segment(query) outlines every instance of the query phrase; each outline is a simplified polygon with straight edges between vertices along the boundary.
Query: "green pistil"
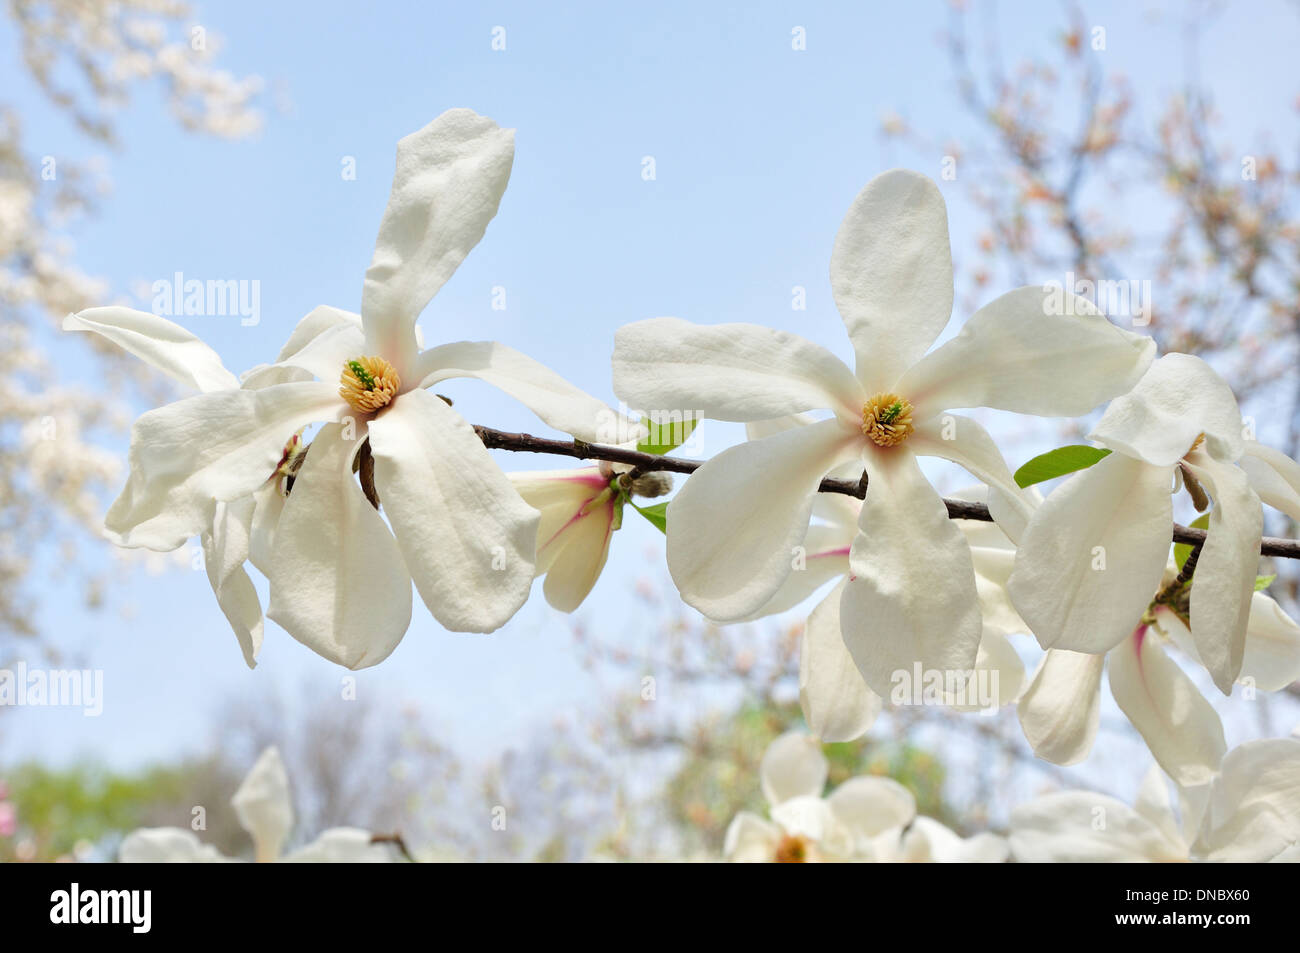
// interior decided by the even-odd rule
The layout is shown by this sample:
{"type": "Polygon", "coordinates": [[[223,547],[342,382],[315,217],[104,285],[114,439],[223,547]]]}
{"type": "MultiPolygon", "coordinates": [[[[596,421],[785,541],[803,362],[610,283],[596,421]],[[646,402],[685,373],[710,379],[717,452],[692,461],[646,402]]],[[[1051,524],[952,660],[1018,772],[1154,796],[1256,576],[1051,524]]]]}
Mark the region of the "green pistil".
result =
{"type": "Polygon", "coordinates": [[[892,424],[903,411],[903,406],[901,401],[896,401],[878,418],[879,422],[886,425],[892,424]]]}
{"type": "Polygon", "coordinates": [[[375,388],[376,382],[373,376],[356,360],[352,360],[348,362],[348,367],[362,384],[366,390],[371,391],[375,388]]]}

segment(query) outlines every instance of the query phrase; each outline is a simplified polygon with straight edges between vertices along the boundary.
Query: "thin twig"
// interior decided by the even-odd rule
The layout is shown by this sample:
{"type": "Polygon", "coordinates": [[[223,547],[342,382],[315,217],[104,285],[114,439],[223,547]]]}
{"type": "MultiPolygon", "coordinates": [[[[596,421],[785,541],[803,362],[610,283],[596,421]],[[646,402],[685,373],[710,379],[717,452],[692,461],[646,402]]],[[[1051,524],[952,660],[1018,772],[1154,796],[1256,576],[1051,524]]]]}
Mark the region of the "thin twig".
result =
{"type": "MultiPolygon", "coordinates": [[[[511,433],[475,425],[475,430],[487,448],[518,452],[530,452],[572,457],[578,459],[596,459],[631,465],[641,472],[670,472],[690,474],[703,465],[701,461],[654,455],[633,450],[578,441],[566,441],[538,437],[523,433],[511,433]]],[[[985,504],[953,499],[944,499],[950,518],[992,522],[993,518],[985,504]]],[[[1261,556],[1300,559],[1300,540],[1264,536],[1261,541],[1261,556]]],[[[864,500],[867,486],[865,479],[853,480],[828,478],[821,480],[819,492],[843,494],[864,500]]],[[[1191,528],[1174,523],[1171,535],[1173,542],[1204,546],[1207,536],[1206,530],[1191,528]]]]}

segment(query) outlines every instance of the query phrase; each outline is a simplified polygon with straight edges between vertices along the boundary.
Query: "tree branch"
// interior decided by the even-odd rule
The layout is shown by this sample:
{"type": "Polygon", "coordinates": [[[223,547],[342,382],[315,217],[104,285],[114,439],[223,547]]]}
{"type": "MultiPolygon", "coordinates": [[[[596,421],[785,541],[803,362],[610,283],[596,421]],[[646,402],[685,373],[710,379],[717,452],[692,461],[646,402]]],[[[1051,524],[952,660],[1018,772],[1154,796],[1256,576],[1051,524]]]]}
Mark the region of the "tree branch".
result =
{"type": "MultiPolygon", "coordinates": [[[[544,438],[522,433],[511,433],[475,425],[474,429],[488,449],[549,454],[582,459],[595,459],[626,464],[642,472],[669,472],[690,474],[704,464],[700,461],[655,455],[623,448],[593,444],[578,440],[567,441],[544,438]]],[[[950,518],[992,522],[993,518],[985,504],[953,499],[944,499],[950,518]]],[[[1300,540],[1264,536],[1261,541],[1261,556],[1300,559],[1300,540]]],[[[867,489],[866,473],[860,480],[823,479],[819,487],[820,492],[845,494],[863,500],[867,489]]],[[[1206,530],[1190,528],[1176,523],[1172,527],[1171,537],[1173,542],[1203,546],[1207,537],[1206,530]]]]}

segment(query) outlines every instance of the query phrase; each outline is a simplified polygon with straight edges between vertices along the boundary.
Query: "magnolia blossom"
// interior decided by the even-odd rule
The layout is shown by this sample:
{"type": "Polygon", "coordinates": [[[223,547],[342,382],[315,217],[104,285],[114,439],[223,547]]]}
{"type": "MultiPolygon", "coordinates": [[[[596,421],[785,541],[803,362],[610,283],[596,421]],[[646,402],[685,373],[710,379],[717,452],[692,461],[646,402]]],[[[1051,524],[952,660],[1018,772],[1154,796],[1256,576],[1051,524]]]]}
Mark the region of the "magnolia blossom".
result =
{"type": "Polygon", "coordinates": [[[1020,862],[1185,862],[1191,860],[1223,862],[1298,861],[1300,850],[1300,740],[1272,739],[1245,743],[1227,753],[1209,785],[1179,789],[1181,810],[1176,814],[1165,777],[1154,767],[1147,773],[1133,807],[1110,797],[1086,792],[1063,792],[1042,797],[1014,809],[1010,817],[1012,854],[1020,862]]]}
{"type": "Polygon", "coordinates": [[[1008,855],[1004,840],[988,833],[965,839],[934,820],[916,816],[915,798],[905,787],[889,778],[866,776],[850,779],[823,799],[829,768],[818,740],[799,732],[789,732],[772,741],[760,764],[761,787],[770,807],[771,821],[747,811],[735,816],[725,836],[724,857],[732,862],[1002,862],[1008,855]]]}
{"type": "Polygon", "coordinates": [[[1213,500],[1207,536],[1189,590],[1188,618],[1197,655],[1225,695],[1241,671],[1259,557],[1263,516],[1256,483],[1289,515],[1300,514],[1300,465],[1245,438],[1240,410],[1227,384],[1204,361],[1186,354],[1169,354],[1156,361],[1132,392],[1113,401],[1090,436],[1113,453],[1065,481],[1034,514],[1023,535],[1008,587],[1016,606],[1043,647],[1102,654],[1130,636],[1161,582],[1168,558],[1174,479],[1179,476],[1203,510],[1213,500]],[[1236,465],[1249,454],[1253,460],[1249,469],[1236,465]]]}
{"type": "MultiPolygon", "coordinates": [[[[271,747],[264,750],[231,800],[240,824],[252,838],[256,862],[390,862],[395,859],[391,847],[374,843],[370,832],[354,828],[335,828],[325,831],[315,840],[299,850],[285,855],[284,848],[292,829],[294,819],[287,773],[278,749],[271,747]]],[[[124,839],[119,852],[119,860],[126,863],[191,862],[225,862],[230,860],[210,845],[203,844],[192,831],[178,828],[153,828],[134,831],[124,839]]]]}
{"type": "Polygon", "coordinates": [[[625,502],[631,494],[652,498],[668,493],[672,483],[665,473],[645,474],[630,480],[627,488],[621,488],[619,480],[631,467],[602,461],[598,466],[564,470],[510,473],[510,479],[522,498],[541,514],[538,530],[536,568],[537,576],[545,575],[544,594],[550,606],[565,612],[574,612],[591,591],[605,564],[613,532],[621,527],[625,502]]]}
{"type": "MultiPolygon", "coordinates": [[[[233,501],[215,502],[210,511],[210,525],[200,533],[205,569],[220,608],[234,631],[247,664],[254,668],[263,641],[263,618],[259,597],[244,567],[253,548],[254,564],[263,569],[270,561],[257,556],[269,556],[270,534],[282,505],[283,485],[278,467],[255,492],[233,501]]],[[[188,330],[164,318],[128,308],[114,306],[90,309],[64,318],[64,330],[87,331],[107,339],[189,389],[202,393],[236,390],[242,385],[225,367],[216,352],[188,330]]],[[[249,373],[244,385],[253,388],[309,375],[286,368],[273,372],[264,366],[249,373]]],[[[287,434],[281,460],[288,461],[299,444],[298,434],[287,434]]],[[[121,535],[106,529],[106,535],[119,544],[123,542],[121,535]]]]}
{"type": "Polygon", "coordinates": [[[461,342],[420,350],[415,319],[484,233],[496,211],[513,161],[513,133],[468,110],[452,110],[399,143],[393,188],[363,287],[361,316],[321,306],[301,322],[280,362],[257,374],[268,385],[210,391],[147,413],[133,427],[130,480],[105,521],[124,545],[171,550],[211,524],[214,505],[248,497],[283,461],[286,438],[320,421],[277,520],[266,572],[272,585],[268,616],[317,653],[353,669],[373,665],[390,655],[410,624],[412,579],[434,618],[453,631],[489,632],[503,625],[527,599],[533,576],[539,514],[522,500],[468,423],[427,388],[455,377],[477,377],[513,395],[555,428],[592,441],[613,424],[609,409],[526,356],[493,342],[461,342]]]}
{"type": "Polygon", "coordinates": [[[859,194],[838,233],[831,261],[832,292],[857,356],[856,373],[818,345],[787,332],[745,324],[700,326],[669,317],[626,325],[617,334],[613,367],[616,393],[629,404],[662,412],[690,410],[721,420],[752,421],[829,407],[831,418],[727,449],[695,472],[668,508],[668,565],[684,600],[711,618],[734,621],[762,608],[790,575],[792,553],[804,543],[818,483],[846,462],[866,469],[870,486],[849,555],[853,578],[844,588],[839,612],[847,645],[870,688],[885,695],[893,673],[919,662],[928,670],[960,671],[973,669],[982,629],[969,550],[916,457],[934,455],[956,462],[1015,502],[1019,492],[992,438],[975,420],[948,413],[947,408],[981,406],[1051,416],[1082,414],[1133,385],[1152,359],[1153,342],[1115,327],[1082,298],[1057,305],[1041,287],[1018,288],[979,310],[954,339],[926,353],[950,319],[953,279],[944,202],[935,184],[919,174],[896,170],[877,177],[859,194]]]}

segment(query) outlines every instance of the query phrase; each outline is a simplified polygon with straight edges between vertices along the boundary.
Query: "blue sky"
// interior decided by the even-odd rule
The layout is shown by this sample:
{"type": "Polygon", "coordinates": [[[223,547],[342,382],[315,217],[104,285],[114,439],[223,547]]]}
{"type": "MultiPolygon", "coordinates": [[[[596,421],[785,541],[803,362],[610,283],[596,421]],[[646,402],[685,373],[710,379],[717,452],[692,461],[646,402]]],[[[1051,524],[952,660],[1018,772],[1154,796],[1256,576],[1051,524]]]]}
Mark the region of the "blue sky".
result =
{"type": "MultiPolygon", "coordinates": [[[[422,316],[424,340],[499,339],[541,360],[595,395],[610,399],[608,359],[614,330],[628,321],[666,314],[703,322],[750,321],[794,330],[847,356],[847,343],[830,298],[827,271],[835,230],[857,191],[880,170],[903,164],[938,177],[940,159],[882,140],[878,120],[889,109],[932,135],[960,138],[968,129],[938,37],[948,6],[940,3],[373,4],[229,2],[202,7],[198,21],[226,38],[225,66],[265,77],[274,108],[256,139],[230,143],[181,134],[152,94],[143,95],[120,115],[121,150],[104,154],[114,186],[97,219],[75,232],[79,266],[108,279],[120,294],[181,270],[188,278],[260,280],[262,321],[254,328],[220,317],[183,319],[237,371],[271,359],[298,318],[320,303],[358,311],[362,279],[390,184],[395,142],[448,108],[465,105],[518,130],[514,172],[499,214],[479,246],[422,316]],[[793,285],[807,287],[807,311],[790,310],[793,285]],[[507,310],[491,309],[492,287],[506,288],[507,310]],[[807,50],[790,49],[795,26],[806,29],[807,50]],[[505,27],[506,50],[490,49],[495,26],[505,27]],[[655,157],[656,181],[641,178],[644,156],[655,157]],[[339,175],[346,156],[356,157],[356,180],[339,175]]],[[[122,766],[206,747],[223,698],[295,691],[303,681],[326,693],[345,675],[269,624],[261,665],[249,673],[200,572],[133,573],[103,611],[89,613],[55,576],[43,587],[40,620],[53,641],[106,671],[104,716],[34,709],[5,713],[0,753],[62,761],[90,752],[122,766]]],[[[574,661],[566,619],[548,608],[539,593],[510,625],[492,636],[446,634],[419,605],[409,635],[387,663],[357,675],[361,692],[422,705],[445,735],[471,756],[524,744],[555,715],[579,712],[595,700],[596,687],[574,661]]],[[[1229,131],[1246,143],[1260,130],[1292,130],[1298,19],[1284,4],[1233,6],[1202,40],[1201,79],[1215,91],[1229,131]]],[[[1107,63],[1126,72],[1151,109],[1184,78],[1184,41],[1178,16],[1151,4],[1089,4],[1086,21],[1107,27],[1107,63]]],[[[646,624],[629,595],[632,579],[667,575],[644,558],[647,547],[662,546],[654,529],[630,518],[595,595],[579,612],[592,629],[613,633],[646,624]]],[[[85,156],[88,148],[64,119],[47,108],[20,67],[11,29],[0,25],[0,88],[22,111],[34,152],[85,156]]],[[[1006,3],[986,18],[1001,31],[1005,62],[1033,52],[1057,55],[1053,40],[1063,21],[1055,4],[1006,3]]],[[[468,381],[446,389],[469,419],[505,429],[544,430],[525,409],[468,381]]],[[[977,224],[954,183],[941,183],[952,204],[951,232],[958,266],[969,259],[977,224]]],[[[714,426],[700,434],[703,456],[736,439],[734,428],[714,426]]],[[[508,468],[557,466],[553,458],[511,459],[508,468]]],[[[53,345],[76,363],[80,343],[62,340],[53,345]]]]}

